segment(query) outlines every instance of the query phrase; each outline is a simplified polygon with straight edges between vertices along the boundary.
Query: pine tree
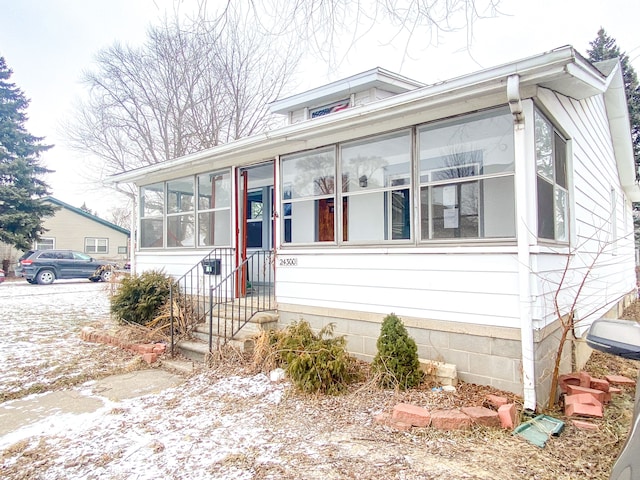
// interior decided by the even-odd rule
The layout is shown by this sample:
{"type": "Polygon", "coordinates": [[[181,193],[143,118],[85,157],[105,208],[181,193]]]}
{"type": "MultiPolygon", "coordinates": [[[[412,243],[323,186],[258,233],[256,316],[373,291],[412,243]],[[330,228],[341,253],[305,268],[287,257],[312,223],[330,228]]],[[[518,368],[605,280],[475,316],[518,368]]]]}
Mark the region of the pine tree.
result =
{"type": "Polygon", "coordinates": [[[590,61],[596,62],[619,57],[622,70],[628,106],[634,155],[636,166],[640,166],[640,88],[637,75],[634,69],[631,65],[628,57],[626,53],[621,53],[620,48],[616,45],[616,40],[608,35],[602,27],[601,27],[597,33],[596,39],[590,43],[591,49],[587,50],[590,61]]]}
{"type": "Polygon", "coordinates": [[[41,198],[49,193],[47,184],[39,177],[51,171],[40,165],[40,154],[53,146],[41,144],[43,138],[34,136],[28,133],[24,125],[27,119],[25,111],[28,107],[29,101],[15,84],[8,82],[13,72],[7,67],[4,57],[0,57],[0,242],[12,245],[21,250],[27,250],[44,230],[42,224],[44,218],[53,214],[54,207],[41,202],[41,198]]]}

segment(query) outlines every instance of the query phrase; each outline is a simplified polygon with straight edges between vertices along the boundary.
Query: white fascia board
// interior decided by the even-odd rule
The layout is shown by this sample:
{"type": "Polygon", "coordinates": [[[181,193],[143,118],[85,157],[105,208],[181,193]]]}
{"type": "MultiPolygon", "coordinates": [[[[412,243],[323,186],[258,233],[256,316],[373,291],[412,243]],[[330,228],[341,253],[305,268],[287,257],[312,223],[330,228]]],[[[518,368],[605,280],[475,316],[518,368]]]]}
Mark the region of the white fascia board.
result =
{"type": "Polygon", "coordinates": [[[378,87],[399,93],[424,87],[425,84],[378,67],[298,94],[269,103],[270,112],[281,114],[307,106],[314,106],[348,96],[352,93],[374,87],[378,87]]]}
{"type": "Polygon", "coordinates": [[[617,66],[610,73],[607,80],[607,89],[604,96],[607,115],[609,122],[612,141],[620,182],[625,193],[632,202],[640,202],[640,187],[636,181],[636,170],[631,135],[628,108],[621,65],[618,61],[617,66]]]}
{"type": "MultiPolygon", "coordinates": [[[[572,47],[563,47],[547,53],[403,93],[378,101],[258,134],[175,159],[113,176],[107,180],[111,183],[125,183],[147,180],[159,172],[177,172],[196,165],[205,164],[210,168],[221,168],[225,166],[253,163],[279,155],[316,147],[321,139],[331,144],[330,135],[369,123],[373,125],[405,117],[433,106],[469,100],[475,96],[487,95],[503,89],[505,93],[504,101],[506,105],[506,80],[510,75],[519,74],[522,88],[536,84],[541,85],[549,81],[556,82],[562,80],[573,82],[574,78],[568,70],[567,65],[576,63],[576,54],[572,47]]],[[[597,85],[598,75],[588,77],[597,85]]],[[[604,86],[605,79],[601,76],[600,83],[604,86]]]]}

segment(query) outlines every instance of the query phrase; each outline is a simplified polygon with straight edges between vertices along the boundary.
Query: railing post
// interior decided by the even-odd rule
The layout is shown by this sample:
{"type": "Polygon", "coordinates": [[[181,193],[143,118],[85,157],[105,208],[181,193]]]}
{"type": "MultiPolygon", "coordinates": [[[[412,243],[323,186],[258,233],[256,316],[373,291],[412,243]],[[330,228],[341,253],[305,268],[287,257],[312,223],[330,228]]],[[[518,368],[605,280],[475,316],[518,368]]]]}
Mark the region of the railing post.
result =
{"type": "Polygon", "coordinates": [[[213,287],[209,286],[209,309],[208,307],[209,313],[209,353],[213,353],[213,330],[212,332],[213,324],[213,287]]]}

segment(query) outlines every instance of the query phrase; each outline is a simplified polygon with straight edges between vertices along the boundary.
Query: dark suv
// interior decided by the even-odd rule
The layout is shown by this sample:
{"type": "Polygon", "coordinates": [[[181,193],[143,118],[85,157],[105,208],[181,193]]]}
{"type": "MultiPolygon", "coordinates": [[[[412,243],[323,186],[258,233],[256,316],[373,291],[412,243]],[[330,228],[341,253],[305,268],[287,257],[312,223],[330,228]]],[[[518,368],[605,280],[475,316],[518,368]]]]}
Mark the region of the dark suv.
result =
{"type": "Polygon", "coordinates": [[[21,261],[21,274],[29,283],[50,284],[56,279],[86,278],[92,281],[109,281],[114,265],[109,262],[94,259],[88,255],[80,252],[69,250],[53,250],[37,250],[21,261]]]}

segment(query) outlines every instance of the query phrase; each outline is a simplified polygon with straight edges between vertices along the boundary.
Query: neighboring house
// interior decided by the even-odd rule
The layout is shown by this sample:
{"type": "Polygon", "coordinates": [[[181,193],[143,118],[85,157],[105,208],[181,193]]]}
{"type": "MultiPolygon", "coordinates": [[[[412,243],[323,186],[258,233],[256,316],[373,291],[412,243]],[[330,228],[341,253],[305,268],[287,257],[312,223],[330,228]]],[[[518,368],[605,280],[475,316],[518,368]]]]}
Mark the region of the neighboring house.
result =
{"type": "Polygon", "coordinates": [[[105,259],[123,262],[129,258],[128,251],[130,231],[98,217],[79,208],[74,207],[53,197],[47,197],[42,200],[58,208],[54,215],[45,219],[43,225],[45,232],[39,240],[35,242],[34,249],[70,249],[86,253],[97,259],[105,259]]]}
{"type": "MultiPolygon", "coordinates": [[[[229,269],[251,250],[275,250],[275,293],[281,324],[303,318],[318,327],[335,321],[337,334],[346,334],[349,350],[363,359],[374,357],[382,318],[392,311],[400,316],[418,345],[419,357],[456,364],[461,379],[523,394],[526,409],[546,401],[560,331],[553,300],[557,297],[560,314],[567,316],[583,282],[574,313],[584,324],[601,315],[617,316],[635,296],[634,249],[631,201],[640,201],[632,153],[629,123],[621,69],[617,60],[593,65],[568,46],[553,51],[433,85],[426,86],[378,68],[271,104],[273,112],[289,115],[289,125],[180,158],[112,177],[115,183],[134,182],[139,188],[139,246],[134,253],[138,271],[161,267],[179,277],[216,246],[229,248],[220,260],[229,269]]],[[[568,347],[562,369],[570,368],[568,347]]]]}

